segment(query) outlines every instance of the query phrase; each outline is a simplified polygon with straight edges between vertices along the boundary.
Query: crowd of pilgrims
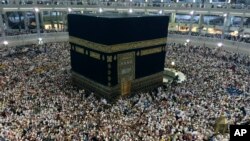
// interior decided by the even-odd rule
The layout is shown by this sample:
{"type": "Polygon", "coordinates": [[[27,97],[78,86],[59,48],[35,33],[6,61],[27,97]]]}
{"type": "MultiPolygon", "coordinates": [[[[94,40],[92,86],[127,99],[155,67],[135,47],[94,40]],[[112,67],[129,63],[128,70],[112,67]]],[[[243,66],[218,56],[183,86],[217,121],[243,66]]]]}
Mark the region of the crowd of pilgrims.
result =
{"type": "MultiPolygon", "coordinates": [[[[234,36],[229,34],[225,34],[224,37],[224,39],[234,41],[243,42],[250,43],[250,38],[248,37],[244,37],[244,36],[239,34],[238,36],[234,36]]],[[[220,34],[203,33],[196,32],[192,32],[191,35],[194,36],[206,37],[210,38],[214,38],[221,39],[222,37],[222,35],[220,34]]],[[[178,34],[183,35],[187,35],[189,34],[188,30],[187,32],[179,31],[169,31],[169,34],[178,34]]]]}
{"type": "Polygon", "coordinates": [[[212,49],[204,46],[186,46],[178,44],[167,44],[166,55],[166,67],[173,67],[186,75],[187,79],[184,83],[169,86],[166,90],[162,87],[160,87],[148,92],[139,92],[135,96],[121,99],[114,103],[110,103],[103,99],[97,99],[93,93],[86,95],[84,90],[73,86],[70,77],[70,48],[67,42],[62,43],[49,43],[41,46],[35,45],[23,47],[4,48],[1,50],[0,77],[0,140],[7,141],[211,141],[225,141],[229,140],[229,133],[216,133],[214,129],[214,125],[217,118],[223,115],[227,118],[229,124],[244,124],[249,123],[249,117],[250,101],[249,97],[250,89],[250,60],[249,56],[241,54],[229,52],[219,48],[212,49]],[[242,95],[230,95],[225,90],[230,84],[243,91],[242,95]],[[175,66],[168,65],[175,61],[175,66]]]}

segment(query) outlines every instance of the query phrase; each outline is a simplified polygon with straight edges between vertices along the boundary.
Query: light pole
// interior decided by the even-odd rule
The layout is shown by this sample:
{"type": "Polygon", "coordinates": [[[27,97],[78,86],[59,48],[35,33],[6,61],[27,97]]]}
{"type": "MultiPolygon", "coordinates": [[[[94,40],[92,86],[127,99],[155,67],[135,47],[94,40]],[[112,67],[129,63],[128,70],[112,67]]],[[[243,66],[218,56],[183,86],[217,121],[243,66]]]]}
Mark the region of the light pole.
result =
{"type": "Polygon", "coordinates": [[[8,41],[4,40],[3,42],[4,46],[7,46],[9,44],[8,41]]]}
{"type": "Polygon", "coordinates": [[[99,13],[102,13],[103,11],[103,9],[101,8],[99,8],[99,13]]]}
{"type": "Polygon", "coordinates": [[[131,7],[129,10],[130,15],[132,12],[133,14],[133,9],[131,7]]]}
{"type": "Polygon", "coordinates": [[[223,45],[221,42],[217,44],[218,47],[222,47],[223,45]]]}
{"type": "Polygon", "coordinates": [[[221,42],[217,44],[219,52],[221,51],[221,48],[223,45],[221,42]]]}
{"type": "Polygon", "coordinates": [[[190,39],[187,39],[185,45],[188,46],[190,42],[190,39]]]}
{"type": "Polygon", "coordinates": [[[71,13],[72,11],[72,9],[70,8],[68,8],[68,13],[71,13]]]}
{"type": "Polygon", "coordinates": [[[164,13],[163,12],[161,9],[159,12],[160,15],[164,13]]]}
{"type": "Polygon", "coordinates": [[[190,12],[191,18],[189,28],[189,36],[191,36],[193,23],[194,15],[194,11],[192,11],[190,12]]]}
{"type": "Polygon", "coordinates": [[[38,44],[41,45],[43,44],[43,40],[40,36],[38,39],[38,44]]]}
{"type": "MultiPolygon", "coordinates": [[[[38,44],[41,48],[43,45],[43,40],[40,36],[38,39],[38,44]]],[[[46,54],[47,50],[46,46],[45,45],[44,51],[46,54]]]]}
{"type": "Polygon", "coordinates": [[[173,60],[171,63],[172,66],[175,66],[175,62],[173,60]]]}
{"type": "Polygon", "coordinates": [[[176,65],[174,61],[172,61],[171,64],[171,68],[175,70],[175,67],[176,65]]]}

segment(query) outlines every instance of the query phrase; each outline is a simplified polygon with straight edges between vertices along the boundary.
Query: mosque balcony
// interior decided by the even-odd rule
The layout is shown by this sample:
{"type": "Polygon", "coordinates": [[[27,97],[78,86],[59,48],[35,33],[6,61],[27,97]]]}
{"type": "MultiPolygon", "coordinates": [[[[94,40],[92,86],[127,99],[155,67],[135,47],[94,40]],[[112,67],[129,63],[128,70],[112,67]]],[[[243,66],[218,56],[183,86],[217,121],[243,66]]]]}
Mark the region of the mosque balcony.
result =
{"type": "Polygon", "coordinates": [[[70,8],[74,11],[95,10],[97,11],[101,6],[105,12],[105,10],[126,10],[130,8],[131,8],[135,11],[153,11],[151,12],[162,10],[166,13],[170,13],[174,12],[181,13],[189,13],[191,10],[196,12],[198,14],[208,14],[219,15],[224,13],[228,13],[232,14],[236,16],[242,16],[244,12],[245,13],[250,15],[250,6],[238,7],[233,6],[232,4],[228,4],[221,8],[217,7],[212,4],[198,4],[192,3],[194,4],[178,3],[161,3],[157,5],[156,5],[152,3],[139,3],[139,4],[120,2],[109,2],[87,3],[80,3],[69,1],[63,1],[58,4],[52,3],[44,3],[38,4],[34,3],[30,4],[22,4],[16,3],[2,4],[1,2],[0,7],[1,11],[5,12],[6,11],[29,11],[36,7],[40,9],[41,10],[50,10],[65,11],[69,8],[70,8]]]}

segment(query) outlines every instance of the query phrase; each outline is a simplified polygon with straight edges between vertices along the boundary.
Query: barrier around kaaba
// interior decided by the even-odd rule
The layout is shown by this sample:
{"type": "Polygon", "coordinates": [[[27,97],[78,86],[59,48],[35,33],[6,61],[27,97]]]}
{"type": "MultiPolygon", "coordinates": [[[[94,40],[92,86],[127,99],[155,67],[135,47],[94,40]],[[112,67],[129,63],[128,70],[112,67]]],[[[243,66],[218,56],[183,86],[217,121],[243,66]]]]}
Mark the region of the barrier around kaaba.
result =
{"type": "Polygon", "coordinates": [[[156,16],[143,15],[127,14],[112,14],[105,13],[93,15],[71,14],[68,15],[68,20],[69,40],[71,47],[71,57],[72,79],[75,84],[89,91],[93,92],[97,95],[112,100],[120,96],[126,96],[136,92],[154,88],[163,84],[163,76],[165,57],[165,50],[167,38],[169,16],[158,15],[156,16]]]}

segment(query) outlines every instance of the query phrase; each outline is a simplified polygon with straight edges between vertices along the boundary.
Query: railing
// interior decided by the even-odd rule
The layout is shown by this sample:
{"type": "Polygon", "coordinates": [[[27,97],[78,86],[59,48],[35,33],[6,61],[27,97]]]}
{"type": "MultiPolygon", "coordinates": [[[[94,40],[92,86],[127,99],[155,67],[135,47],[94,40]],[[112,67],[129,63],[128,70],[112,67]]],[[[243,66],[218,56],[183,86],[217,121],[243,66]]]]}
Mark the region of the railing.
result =
{"type": "MultiPolygon", "coordinates": [[[[230,50],[239,51],[243,53],[248,54],[250,55],[250,48],[249,43],[239,42],[235,41],[225,40],[214,38],[196,36],[192,36],[175,34],[169,34],[168,37],[168,42],[182,43],[182,44],[186,42],[187,38],[188,39],[190,40],[190,44],[197,45],[205,45],[211,47],[217,47],[217,43],[222,43],[224,48],[226,48],[230,50]]],[[[35,34],[20,35],[14,36],[7,36],[6,38],[0,37],[0,48],[7,45],[2,44],[4,41],[8,41],[8,45],[6,46],[17,46],[31,44],[38,44],[38,38],[42,38],[43,39],[43,43],[54,42],[68,41],[68,32],[58,32],[54,33],[43,33],[39,35],[35,34]]]]}
{"type": "Polygon", "coordinates": [[[37,34],[27,34],[12,36],[6,36],[6,40],[18,40],[27,39],[27,40],[36,38],[37,40],[40,36],[40,38],[52,38],[58,36],[63,36],[68,35],[68,32],[55,32],[51,33],[43,33],[39,35],[37,34]]]}
{"type": "Polygon", "coordinates": [[[27,34],[12,36],[0,37],[0,47],[6,46],[5,44],[4,46],[4,41],[7,41],[8,43],[7,47],[8,46],[18,46],[32,44],[38,44],[39,40],[37,39],[42,38],[43,43],[54,42],[68,41],[68,32],[56,32],[54,33],[43,33],[39,35],[37,34],[27,34]]]}

